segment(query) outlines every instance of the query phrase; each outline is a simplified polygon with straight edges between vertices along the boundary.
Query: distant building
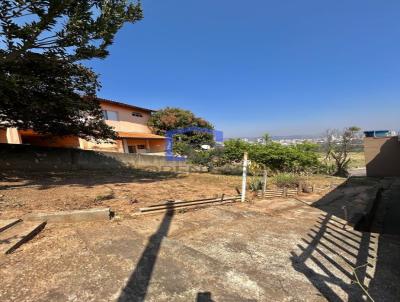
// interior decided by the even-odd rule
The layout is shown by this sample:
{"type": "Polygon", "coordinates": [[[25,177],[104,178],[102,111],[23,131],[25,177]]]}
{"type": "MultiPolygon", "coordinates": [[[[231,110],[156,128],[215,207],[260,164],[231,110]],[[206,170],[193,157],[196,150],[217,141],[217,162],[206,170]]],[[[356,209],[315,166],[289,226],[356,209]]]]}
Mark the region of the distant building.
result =
{"type": "Polygon", "coordinates": [[[400,176],[400,138],[394,131],[384,130],[379,131],[368,131],[364,132],[365,136],[364,141],[364,148],[367,172],[367,176],[374,177],[389,177],[400,176]]]}
{"type": "Polygon", "coordinates": [[[30,130],[21,130],[14,128],[0,129],[0,143],[21,144],[27,144],[41,146],[56,147],[77,148],[85,150],[93,150],[126,153],[157,153],[165,151],[165,138],[152,133],[151,129],[146,125],[153,110],[104,99],[99,99],[105,121],[108,125],[113,127],[116,132],[118,137],[114,143],[100,143],[93,141],[88,141],[75,136],[68,136],[60,137],[48,135],[43,135],[30,130]]]}

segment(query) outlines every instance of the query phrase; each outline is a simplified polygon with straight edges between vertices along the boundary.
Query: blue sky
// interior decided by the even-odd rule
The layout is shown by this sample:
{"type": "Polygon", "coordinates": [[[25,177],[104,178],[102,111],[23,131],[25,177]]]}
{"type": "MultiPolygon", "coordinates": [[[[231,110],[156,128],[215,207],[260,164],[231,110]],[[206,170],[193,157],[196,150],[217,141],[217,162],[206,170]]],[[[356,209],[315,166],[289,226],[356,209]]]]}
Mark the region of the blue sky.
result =
{"type": "Polygon", "coordinates": [[[309,0],[249,0],[245,1],[223,0],[184,1],[180,0],[143,0],[144,19],[137,24],[127,25],[118,33],[108,58],[87,63],[100,73],[103,87],[98,95],[136,105],[157,109],[167,106],[174,106],[188,109],[209,120],[228,137],[257,136],[267,131],[273,135],[310,134],[322,133],[326,128],[340,128],[354,124],[366,129],[400,129],[399,119],[400,113],[400,0],[337,0],[333,1],[309,0]]]}

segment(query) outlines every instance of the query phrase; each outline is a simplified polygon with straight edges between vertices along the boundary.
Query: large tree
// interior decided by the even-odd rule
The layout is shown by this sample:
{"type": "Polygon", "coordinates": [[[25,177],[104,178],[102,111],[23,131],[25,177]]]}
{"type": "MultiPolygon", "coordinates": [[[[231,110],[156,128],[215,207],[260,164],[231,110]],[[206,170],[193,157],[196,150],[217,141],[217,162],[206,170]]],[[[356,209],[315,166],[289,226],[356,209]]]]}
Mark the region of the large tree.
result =
{"type": "Polygon", "coordinates": [[[108,55],[108,48],[113,42],[115,34],[126,22],[134,23],[142,18],[141,3],[125,0],[1,0],[0,15],[0,124],[4,126],[31,129],[44,134],[67,135],[76,135],[83,138],[106,139],[115,138],[115,133],[104,123],[100,106],[95,96],[100,86],[97,75],[94,71],[83,65],[83,61],[95,58],[102,59],[108,55]]]}
{"type": "MultiPolygon", "coordinates": [[[[191,111],[178,108],[167,107],[152,114],[151,118],[149,120],[148,124],[158,135],[166,135],[167,131],[174,130],[192,128],[202,128],[211,130],[214,129],[212,124],[204,119],[196,116],[191,111]]],[[[208,145],[213,146],[215,142],[213,134],[200,131],[190,131],[183,133],[174,135],[174,152],[187,155],[192,150],[200,149],[201,145],[208,145]]]]}

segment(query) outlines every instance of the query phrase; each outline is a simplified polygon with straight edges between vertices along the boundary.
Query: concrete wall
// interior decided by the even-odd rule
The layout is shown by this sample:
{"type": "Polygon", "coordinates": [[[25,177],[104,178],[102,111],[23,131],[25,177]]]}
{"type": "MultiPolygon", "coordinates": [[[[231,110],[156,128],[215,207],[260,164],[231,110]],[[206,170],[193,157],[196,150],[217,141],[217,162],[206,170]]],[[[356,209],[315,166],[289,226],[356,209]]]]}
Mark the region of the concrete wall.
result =
{"type": "MultiPolygon", "coordinates": [[[[129,167],[142,168],[157,171],[168,171],[187,172],[190,166],[185,162],[166,161],[165,157],[152,155],[140,154],[128,154],[108,152],[99,152],[75,149],[42,147],[25,145],[7,144],[0,144],[0,171],[5,170],[38,171],[67,170],[92,170],[121,169],[129,167]]],[[[197,169],[193,168],[194,172],[197,169]]]]}
{"type": "Polygon", "coordinates": [[[386,137],[382,138],[364,138],[364,148],[366,163],[367,172],[367,176],[376,177],[381,177],[400,176],[400,142],[398,137],[386,137]]]}

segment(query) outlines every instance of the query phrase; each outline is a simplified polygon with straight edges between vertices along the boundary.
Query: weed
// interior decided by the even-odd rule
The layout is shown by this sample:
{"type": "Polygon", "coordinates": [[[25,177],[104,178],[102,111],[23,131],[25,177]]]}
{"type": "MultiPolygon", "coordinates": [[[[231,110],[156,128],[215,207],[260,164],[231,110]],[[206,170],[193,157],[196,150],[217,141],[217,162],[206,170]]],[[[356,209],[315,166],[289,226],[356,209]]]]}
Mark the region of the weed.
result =
{"type": "Polygon", "coordinates": [[[107,200],[113,199],[115,196],[114,192],[110,192],[105,194],[100,194],[95,197],[94,200],[96,202],[101,202],[107,200]]]}

